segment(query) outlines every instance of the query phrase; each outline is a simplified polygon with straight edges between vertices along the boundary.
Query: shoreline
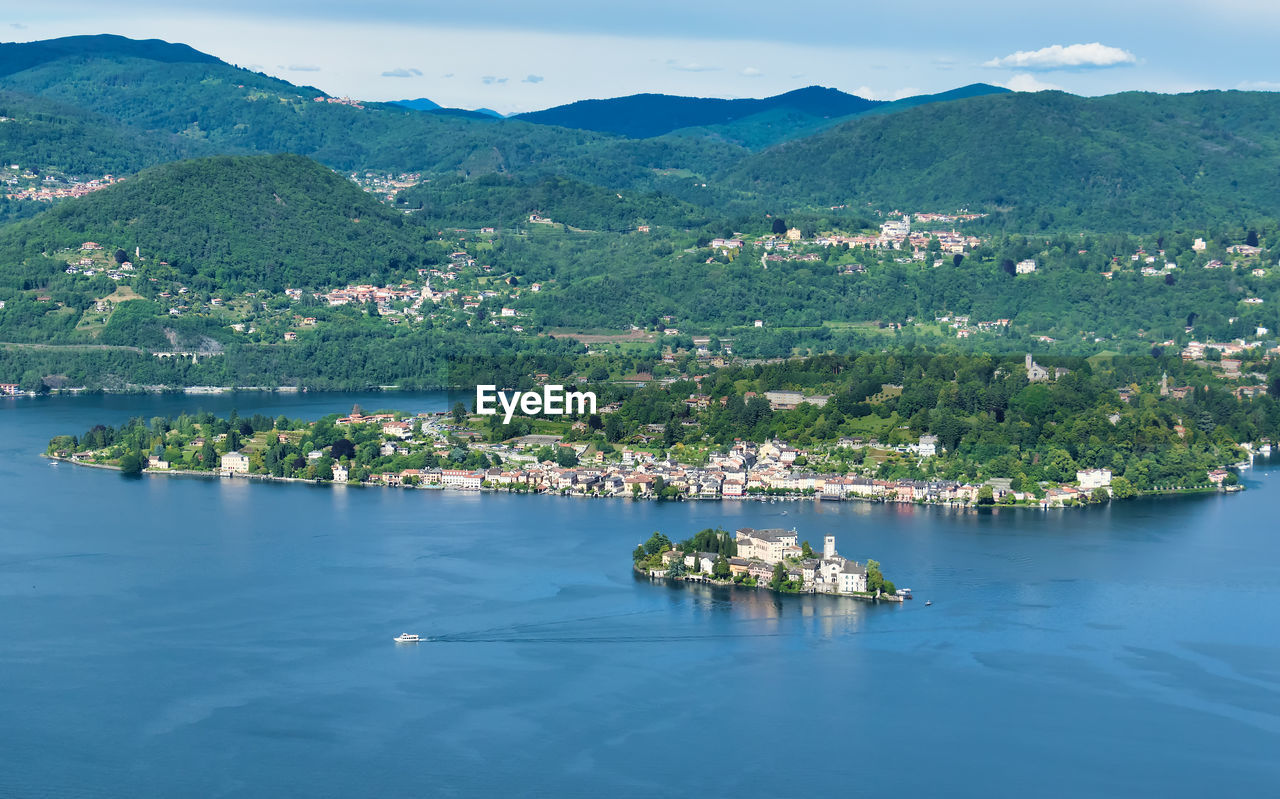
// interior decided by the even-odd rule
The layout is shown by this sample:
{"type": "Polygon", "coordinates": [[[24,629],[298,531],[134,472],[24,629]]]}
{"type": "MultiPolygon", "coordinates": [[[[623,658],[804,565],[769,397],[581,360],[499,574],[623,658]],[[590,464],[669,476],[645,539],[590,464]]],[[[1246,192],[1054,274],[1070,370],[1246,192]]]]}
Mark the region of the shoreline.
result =
{"type": "MultiPolygon", "coordinates": [[[[903,505],[941,508],[960,511],[1006,510],[1038,510],[1042,511],[1076,509],[1127,501],[1112,499],[1105,503],[1088,502],[1069,505],[1030,504],[1026,503],[984,505],[950,501],[939,502],[905,501],[884,497],[866,497],[862,496],[832,497],[819,494],[808,496],[790,495],[776,496],[706,497],[695,496],[666,499],[654,496],[608,495],[575,493],[556,490],[516,490],[502,487],[458,488],[437,484],[413,486],[338,482],[318,479],[242,473],[145,468],[137,476],[175,476],[211,479],[241,479],[249,481],[289,483],[367,488],[396,488],[414,490],[444,491],[449,490],[462,493],[497,493],[539,495],[584,499],[619,499],[648,501],[695,502],[745,501],[762,502],[857,502],[870,504],[903,505]]],[[[1191,496],[1218,493],[1229,494],[1244,491],[1243,485],[1230,486],[1181,488],[1149,491],[1137,494],[1132,499],[1178,496],[1191,496]]],[[[120,466],[83,461],[40,452],[38,456],[51,462],[121,472],[120,466]]]]}
{"type": "Polygon", "coordinates": [[[781,596],[825,596],[844,599],[850,599],[873,603],[887,602],[897,604],[905,604],[904,597],[886,594],[877,595],[853,593],[845,593],[810,591],[787,591],[775,590],[767,584],[745,585],[730,580],[720,580],[702,575],[673,577],[650,573],[633,564],[634,574],[654,582],[699,584],[714,587],[760,591],[764,591],[781,596]]]}

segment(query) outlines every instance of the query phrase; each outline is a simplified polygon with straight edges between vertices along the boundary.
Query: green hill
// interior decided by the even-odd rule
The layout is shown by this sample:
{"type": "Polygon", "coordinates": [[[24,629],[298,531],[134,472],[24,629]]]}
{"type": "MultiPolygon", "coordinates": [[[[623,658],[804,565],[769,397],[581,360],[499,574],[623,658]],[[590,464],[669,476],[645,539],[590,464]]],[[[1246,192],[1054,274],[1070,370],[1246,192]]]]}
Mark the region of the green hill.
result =
{"type": "Polygon", "coordinates": [[[57,206],[33,219],[0,230],[0,258],[9,263],[25,262],[27,267],[5,269],[5,283],[15,285],[39,279],[55,266],[39,256],[91,240],[122,248],[131,255],[137,247],[150,262],[167,261],[195,289],[226,291],[266,288],[278,291],[287,286],[328,285],[372,276],[416,261],[432,236],[422,226],[372,198],[349,181],[314,161],[295,155],[241,157],[222,156],[176,162],[155,167],[110,188],[57,206]]]}
{"type": "Polygon", "coordinates": [[[1131,93],[1086,99],[1059,92],[998,95],[931,104],[884,116],[869,115],[808,138],[790,142],[741,161],[720,177],[727,188],[759,196],[784,197],[792,202],[819,205],[866,203],[879,208],[950,209],[962,207],[998,213],[1009,226],[1031,229],[1149,230],[1163,225],[1202,224],[1274,212],[1274,200],[1280,189],[1280,94],[1259,92],[1201,92],[1179,95],[1131,93]]]}

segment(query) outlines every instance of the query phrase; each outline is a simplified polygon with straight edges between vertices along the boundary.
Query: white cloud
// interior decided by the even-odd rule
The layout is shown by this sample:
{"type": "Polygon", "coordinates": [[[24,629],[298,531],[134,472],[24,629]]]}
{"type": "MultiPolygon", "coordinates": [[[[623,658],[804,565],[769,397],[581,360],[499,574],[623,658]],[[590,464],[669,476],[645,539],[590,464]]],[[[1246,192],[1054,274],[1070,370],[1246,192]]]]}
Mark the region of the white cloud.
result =
{"type": "Polygon", "coordinates": [[[1040,80],[1033,75],[1028,73],[1020,73],[1015,75],[1006,82],[1004,86],[1009,89],[1016,92],[1033,92],[1053,90],[1062,90],[1062,87],[1040,80]]]}
{"type": "Polygon", "coordinates": [[[671,64],[671,69],[686,72],[703,72],[718,71],[722,67],[705,65],[695,62],[691,62],[687,64],[671,64]]]}
{"type": "Polygon", "coordinates": [[[407,78],[420,76],[423,74],[422,71],[416,68],[397,68],[390,70],[380,73],[382,77],[407,78]]]}
{"type": "Polygon", "coordinates": [[[25,30],[28,26],[24,24],[19,22],[13,22],[15,23],[10,23],[10,27],[14,29],[21,30],[25,30]]]}
{"type": "Polygon", "coordinates": [[[761,77],[764,73],[760,70],[754,67],[747,67],[742,70],[740,74],[745,77],[761,77]]]}
{"type": "Polygon", "coordinates": [[[539,75],[529,74],[520,82],[534,84],[540,83],[544,81],[544,77],[539,75]]]}
{"type": "Polygon", "coordinates": [[[317,72],[321,71],[321,67],[307,64],[294,64],[287,67],[288,71],[301,72],[317,72]]]}
{"type": "Polygon", "coordinates": [[[1240,90],[1251,91],[1280,91],[1280,82],[1274,81],[1241,81],[1235,88],[1240,90]]]}
{"type": "Polygon", "coordinates": [[[1090,44],[1055,45],[1032,51],[1021,51],[985,62],[982,66],[989,67],[1028,70],[1048,70],[1115,67],[1137,63],[1137,58],[1131,52],[1095,42],[1090,44]]]}
{"type": "Polygon", "coordinates": [[[482,83],[486,85],[503,84],[507,82],[509,78],[503,77],[488,76],[488,75],[481,78],[482,83]]]}

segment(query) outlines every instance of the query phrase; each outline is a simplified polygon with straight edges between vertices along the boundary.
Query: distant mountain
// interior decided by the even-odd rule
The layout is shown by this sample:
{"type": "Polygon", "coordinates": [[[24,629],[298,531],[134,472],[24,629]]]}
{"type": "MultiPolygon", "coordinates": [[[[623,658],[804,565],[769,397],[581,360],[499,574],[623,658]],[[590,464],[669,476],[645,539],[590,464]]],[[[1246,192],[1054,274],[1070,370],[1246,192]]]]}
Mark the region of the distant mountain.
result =
{"type": "MultiPolygon", "coordinates": [[[[0,91],[37,97],[91,114],[105,125],[122,125],[156,139],[176,142],[184,156],[296,152],[343,171],[366,168],[474,175],[501,172],[564,174],[589,182],[625,188],[659,180],[656,170],[695,168],[699,173],[721,168],[743,152],[714,142],[679,142],[656,147],[623,147],[615,137],[499,119],[485,112],[443,108],[424,113],[389,103],[350,103],[330,98],[321,91],[239,68],[179,45],[170,50],[151,43],[122,44],[119,37],[84,37],[73,40],[50,40],[32,52],[31,45],[0,45],[0,62],[32,65],[0,77],[0,91]],[[168,60],[151,60],[151,53],[168,60]]],[[[114,160],[103,153],[98,165],[88,171],[109,171],[114,160]]],[[[157,152],[144,165],[171,159],[174,155],[157,152]]],[[[60,148],[53,140],[48,148],[56,155],[60,148]]],[[[63,167],[62,163],[45,163],[38,166],[63,167]]],[[[92,140],[94,127],[84,133],[92,140]]]]}
{"type": "Polygon", "coordinates": [[[391,102],[391,104],[414,110],[425,111],[433,111],[441,108],[440,105],[426,98],[408,99],[391,102]]]}
{"type": "Polygon", "coordinates": [[[806,137],[855,118],[872,115],[893,113],[917,106],[938,102],[945,102],[990,94],[1007,93],[1007,89],[986,84],[974,84],[949,91],[930,95],[919,95],[888,102],[883,102],[840,116],[813,113],[793,107],[777,107],[723,124],[685,128],[674,131],[667,135],[686,138],[709,137],[757,151],[791,140],[806,137]]]}
{"type": "Polygon", "coordinates": [[[488,118],[505,119],[504,115],[487,108],[480,108],[472,110],[444,107],[426,98],[419,99],[394,101],[392,105],[419,111],[443,114],[465,118],[488,118]]]}
{"type": "Polygon", "coordinates": [[[883,104],[825,87],[811,86],[772,97],[757,99],[692,98],[660,94],[641,94],[602,100],[585,100],[540,111],[517,114],[513,118],[541,124],[619,134],[633,138],[649,138],[684,128],[720,125],[772,110],[785,109],[808,115],[842,117],[883,104]]]}
{"type": "Polygon", "coordinates": [[[890,114],[868,114],[808,138],[789,142],[743,160],[716,177],[726,190],[759,197],[787,198],[792,204],[826,206],[857,202],[881,208],[982,210],[995,212],[1012,226],[1023,229],[1142,230],[1184,224],[1206,224],[1275,213],[1275,199],[1280,192],[1280,94],[1265,92],[1201,92],[1178,95],[1129,93],[1087,99],[1059,92],[1001,94],[919,106],[890,114]]]}

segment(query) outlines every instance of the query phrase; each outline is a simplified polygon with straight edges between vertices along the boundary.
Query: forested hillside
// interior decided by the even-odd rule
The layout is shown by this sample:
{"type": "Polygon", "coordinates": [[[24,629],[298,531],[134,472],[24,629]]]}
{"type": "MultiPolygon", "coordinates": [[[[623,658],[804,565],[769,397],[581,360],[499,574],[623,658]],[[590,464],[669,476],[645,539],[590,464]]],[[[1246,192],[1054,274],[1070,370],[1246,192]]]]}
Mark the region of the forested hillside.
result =
{"type": "Polygon", "coordinates": [[[198,158],[155,167],[113,187],[54,208],[39,217],[0,230],[0,260],[9,265],[2,273],[4,284],[13,286],[44,280],[63,263],[39,256],[88,241],[107,242],[133,256],[136,247],[150,262],[166,261],[194,288],[235,291],[262,288],[278,291],[289,285],[328,285],[375,276],[419,261],[434,233],[372,198],[349,181],[313,161],[296,155],[198,158]]]}
{"type": "Polygon", "coordinates": [[[700,227],[714,220],[709,210],[658,193],[629,191],[624,194],[602,187],[563,177],[549,177],[534,181],[503,175],[486,175],[469,181],[457,176],[446,176],[426,182],[403,192],[397,198],[397,206],[415,210],[418,217],[436,224],[474,228],[526,225],[532,213],[575,228],[620,231],[632,230],[641,225],[659,225],[683,227],[700,227]]]}
{"type": "Polygon", "coordinates": [[[1280,185],[1280,95],[1268,92],[1202,92],[1180,95],[1130,93],[1087,99],[1058,92],[998,95],[924,106],[888,116],[867,116],[806,139],[788,143],[742,161],[722,177],[729,186],[740,191],[821,205],[863,201],[882,208],[967,208],[1001,213],[1003,222],[1017,229],[1145,231],[1168,225],[1201,225],[1273,213],[1280,185]]]}

